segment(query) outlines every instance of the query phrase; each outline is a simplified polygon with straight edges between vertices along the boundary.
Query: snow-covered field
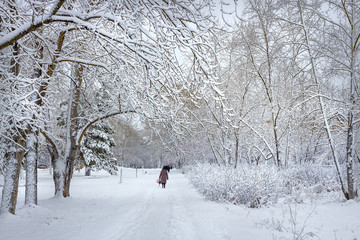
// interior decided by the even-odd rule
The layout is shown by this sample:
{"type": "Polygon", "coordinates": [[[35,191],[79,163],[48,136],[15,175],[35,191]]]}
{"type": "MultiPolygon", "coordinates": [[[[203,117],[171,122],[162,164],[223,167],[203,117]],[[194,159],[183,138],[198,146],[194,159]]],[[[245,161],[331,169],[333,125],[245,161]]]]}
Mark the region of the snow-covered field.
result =
{"type": "Polygon", "coordinates": [[[0,240],[40,240],[44,239],[59,240],[85,239],[90,240],[165,240],[176,239],[180,240],[259,239],[338,239],[349,240],[360,239],[360,203],[355,201],[339,202],[325,201],[293,205],[281,205],[252,209],[242,206],[206,201],[189,183],[188,179],[178,170],[171,170],[166,190],[161,189],[155,182],[161,169],[139,170],[137,179],[134,169],[123,169],[123,181],[119,184],[119,176],[112,176],[102,172],[93,172],[91,177],[85,177],[83,173],[75,172],[70,192],[72,197],[65,199],[53,198],[53,182],[48,170],[39,170],[39,206],[23,207],[24,191],[24,179],[20,184],[17,214],[0,216],[0,240]]]}

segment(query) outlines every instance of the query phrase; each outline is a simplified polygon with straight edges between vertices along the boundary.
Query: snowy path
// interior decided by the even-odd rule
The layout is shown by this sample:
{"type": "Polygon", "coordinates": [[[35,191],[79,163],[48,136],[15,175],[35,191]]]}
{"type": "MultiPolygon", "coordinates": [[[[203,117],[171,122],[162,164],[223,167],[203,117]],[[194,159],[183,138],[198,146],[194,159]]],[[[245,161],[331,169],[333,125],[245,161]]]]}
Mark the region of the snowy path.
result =
{"type": "MultiPolygon", "coordinates": [[[[112,235],[104,236],[100,239],[112,239],[165,240],[172,239],[176,240],[227,239],[240,239],[237,237],[242,236],[243,227],[236,224],[231,224],[234,237],[230,237],[227,232],[223,219],[228,211],[226,205],[219,209],[219,204],[207,202],[189,185],[188,181],[180,172],[175,170],[170,172],[170,179],[165,190],[160,187],[155,183],[158,172],[142,175],[141,178],[135,180],[133,187],[128,190],[133,197],[130,201],[126,201],[124,208],[118,209],[121,215],[116,223],[112,224],[106,232],[112,232],[112,235]]],[[[260,233],[258,237],[253,239],[264,239],[264,233],[260,233]]],[[[252,237],[256,237],[252,231],[252,237]]],[[[244,210],[243,214],[247,214],[244,210]]]]}
{"type": "MultiPolygon", "coordinates": [[[[119,177],[96,173],[88,178],[77,172],[72,179],[71,197],[66,199],[53,198],[53,184],[51,175],[44,170],[39,172],[39,206],[18,208],[16,216],[6,215],[0,217],[0,240],[111,240],[247,240],[296,239],[298,233],[308,237],[302,239],[360,239],[360,203],[352,201],[344,203],[327,203],[319,205],[305,204],[295,206],[281,205],[268,208],[254,209],[228,204],[221,204],[207,201],[190,186],[188,181],[180,171],[170,171],[167,189],[163,189],[155,183],[160,170],[146,170],[143,174],[140,169],[136,179],[134,169],[124,169],[123,183],[119,184],[119,177]],[[289,214],[290,207],[297,214],[291,218],[289,214]]],[[[19,194],[19,206],[23,206],[24,192],[24,183],[22,179],[19,194]]]]}

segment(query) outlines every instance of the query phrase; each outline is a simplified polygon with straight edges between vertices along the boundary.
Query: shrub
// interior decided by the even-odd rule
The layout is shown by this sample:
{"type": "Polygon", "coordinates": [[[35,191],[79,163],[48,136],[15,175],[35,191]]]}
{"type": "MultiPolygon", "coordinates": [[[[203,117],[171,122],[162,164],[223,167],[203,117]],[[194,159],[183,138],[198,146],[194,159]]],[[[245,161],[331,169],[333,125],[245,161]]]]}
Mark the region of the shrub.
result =
{"type": "Polygon", "coordinates": [[[185,172],[191,182],[199,192],[206,196],[207,199],[215,201],[226,201],[235,204],[244,204],[250,207],[258,207],[276,203],[278,199],[287,196],[289,201],[299,201],[299,195],[319,194],[335,190],[337,185],[336,176],[333,170],[331,169],[311,164],[292,166],[285,169],[280,169],[274,166],[264,165],[255,166],[249,165],[240,165],[237,169],[205,163],[185,167],[185,172]]]}

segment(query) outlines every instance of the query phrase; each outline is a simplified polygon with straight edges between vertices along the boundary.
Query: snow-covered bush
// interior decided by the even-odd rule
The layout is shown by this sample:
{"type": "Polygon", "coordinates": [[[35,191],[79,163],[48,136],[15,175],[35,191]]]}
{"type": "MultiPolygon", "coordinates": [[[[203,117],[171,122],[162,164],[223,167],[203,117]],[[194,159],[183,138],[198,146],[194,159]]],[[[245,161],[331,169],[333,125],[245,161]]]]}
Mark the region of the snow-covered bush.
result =
{"type": "Polygon", "coordinates": [[[213,164],[202,163],[185,167],[185,172],[193,185],[210,200],[219,201],[227,201],[236,204],[244,204],[250,207],[258,207],[276,203],[279,198],[286,197],[290,201],[298,201],[298,196],[303,195],[307,196],[335,190],[338,184],[334,173],[332,169],[312,164],[308,164],[288,167],[289,168],[280,169],[274,166],[264,165],[255,166],[243,164],[237,168],[220,166],[213,164]]]}
{"type": "Polygon", "coordinates": [[[239,169],[235,169],[227,167],[222,167],[212,164],[197,164],[199,165],[189,166],[186,169],[186,173],[195,187],[210,200],[221,201],[229,201],[235,204],[245,204],[251,207],[256,207],[276,201],[280,195],[278,188],[283,185],[283,181],[276,168],[272,166],[262,166],[260,167],[245,165],[240,166],[239,169]]]}
{"type": "Polygon", "coordinates": [[[323,193],[336,191],[340,190],[338,181],[334,167],[330,166],[324,166],[317,164],[308,163],[300,165],[295,165],[281,170],[285,185],[284,193],[289,196],[292,196],[295,201],[300,202],[304,201],[298,196],[302,195],[306,197],[313,195],[318,195],[323,193]]]}

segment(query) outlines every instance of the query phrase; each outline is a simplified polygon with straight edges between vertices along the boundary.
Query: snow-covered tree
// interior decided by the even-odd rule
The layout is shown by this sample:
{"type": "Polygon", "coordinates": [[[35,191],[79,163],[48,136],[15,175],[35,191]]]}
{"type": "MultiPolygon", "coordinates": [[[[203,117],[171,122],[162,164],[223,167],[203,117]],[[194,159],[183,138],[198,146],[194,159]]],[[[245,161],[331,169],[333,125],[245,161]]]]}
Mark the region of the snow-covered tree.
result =
{"type": "Polygon", "coordinates": [[[86,168],[86,175],[89,176],[92,169],[101,170],[105,170],[112,174],[116,174],[117,169],[116,165],[116,161],[114,161],[112,149],[115,145],[114,139],[111,135],[115,133],[112,129],[111,125],[105,120],[104,120],[91,126],[89,130],[85,133],[84,139],[80,148],[80,156],[85,163],[86,168]]]}
{"type": "Polygon", "coordinates": [[[180,2],[152,1],[139,2],[130,0],[124,1],[70,1],[60,0],[47,2],[25,1],[1,1],[1,21],[0,47],[3,66],[1,76],[4,80],[2,90],[2,106],[8,106],[1,121],[2,126],[6,126],[1,134],[12,142],[13,146],[8,145],[6,155],[10,160],[7,165],[8,169],[2,202],[2,211],[15,212],[16,200],[18,175],[25,146],[36,141],[27,141],[30,135],[41,133],[48,142],[54,170],[55,194],[66,197],[70,195],[70,186],[75,159],[86,131],[94,124],[103,119],[130,111],[135,111],[148,117],[160,117],[169,116],[180,99],[176,96],[179,90],[195,85],[213,86],[210,76],[213,66],[212,52],[206,43],[209,30],[214,24],[211,19],[209,3],[188,1],[180,2]],[[80,116],[81,106],[80,101],[81,97],[94,82],[102,83],[112,90],[114,105],[106,112],[91,111],[87,116],[80,116]],[[195,79],[187,79],[179,67],[179,57],[181,52],[192,53],[194,69],[199,73],[195,79]],[[65,99],[67,112],[64,128],[58,128],[56,122],[58,104],[65,99]],[[31,88],[29,79],[33,79],[34,69],[40,69],[35,88],[31,88]],[[31,95],[36,94],[28,106],[19,100],[31,95]],[[31,71],[27,71],[27,60],[24,55],[32,59],[31,71]],[[32,36],[40,44],[30,44],[32,36]],[[29,118],[41,124],[30,124],[29,118]],[[101,76],[94,81],[94,74],[101,76]],[[79,123],[85,124],[81,129],[79,123]]]}
{"type": "Polygon", "coordinates": [[[356,188],[356,181],[354,173],[356,137],[356,125],[359,125],[360,114],[359,107],[360,97],[359,88],[360,84],[359,65],[360,53],[359,49],[360,43],[360,2],[355,0],[344,0],[340,2],[334,1],[326,1],[329,5],[330,11],[334,13],[336,17],[332,18],[325,15],[326,22],[328,23],[328,28],[324,31],[327,40],[324,46],[324,53],[328,59],[332,62],[331,69],[334,74],[337,81],[342,83],[344,91],[342,95],[338,96],[344,103],[339,111],[338,115],[343,126],[342,130],[346,133],[346,144],[345,151],[347,183],[347,187],[344,193],[347,199],[352,199],[358,196],[358,192],[356,188]]]}
{"type": "MultiPolygon", "coordinates": [[[[358,1],[303,1],[299,0],[281,1],[262,1],[250,0],[245,2],[246,7],[243,16],[246,21],[240,21],[234,28],[233,32],[220,34],[216,51],[219,63],[218,74],[222,84],[217,85],[220,94],[209,99],[201,105],[201,100],[196,104],[199,109],[190,111],[197,116],[189,122],[197,122],[204,130],[202,135],[197,128],[197,135],[209,141],[205,142],[206,148],[198,140],[197,145],[207,153],[213,152],[212,156],[206,156],[207,161],[214,161],[221,165],[235,164],[240,161],[258,164],[273,159],[277,165],[286,166],[311,162],[332,164],[337,173],[345,198],[354,198],[356,194],[356,180],[353,167],[356,157],[356,147],[360,143],[357,138],[358,112],[354,106],[358,106],[358,65],[354,64],[358,57],[358,18],[359,5],[358,1]],[[342,168],[347,170],[344,178],[342,168]]],[[[195,136],[194,127],[190,135],[195,136]]]]}

